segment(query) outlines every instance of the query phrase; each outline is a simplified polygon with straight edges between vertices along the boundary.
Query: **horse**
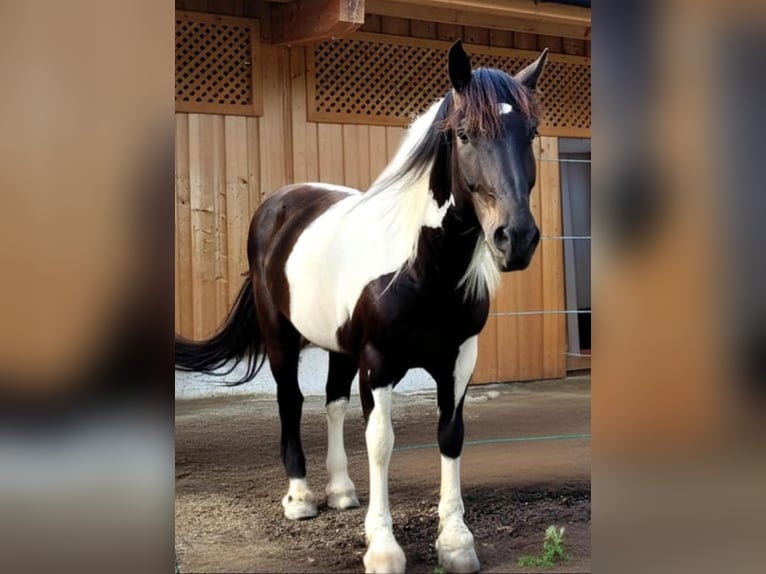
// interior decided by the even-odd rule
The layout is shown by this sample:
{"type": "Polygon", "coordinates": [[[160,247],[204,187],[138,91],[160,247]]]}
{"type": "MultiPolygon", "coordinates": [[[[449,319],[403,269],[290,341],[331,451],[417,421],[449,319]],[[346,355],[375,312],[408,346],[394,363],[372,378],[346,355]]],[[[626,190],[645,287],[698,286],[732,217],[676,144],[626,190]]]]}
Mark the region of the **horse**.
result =
{"type": "Polygon", "coordinates": [[[465,524],[460,482],[460,456],[464,438],[463,401],[477,358],[477,338],[488,317],[490,299],[502,273],[527,268],[541,236],[530,209],[530,196],[537,173],[532,147],[540,117],[534,90],[547,59],[547,50],[513,77],[498,69],[473,68],[459,39],[448,51],[450,90],[410,125],[394,158],[365,193],[337,185],[308,183],[285,186],[266,197],[252,218],[248,238],[249,273],[220,331],[206,341],[191,341],[176,337],[175,361],[178,368],[219,374],[222,366],[248,361],[243,382],[253,378],[267,357],[276,383],[281,429],[281,457],[290,483],[282,504],[287,519],[304,519],[317,515],[316,498],[308,484],[300,431],[303,398],[297,376],[300,350],[307,343],[329,350],[326,402],[328,437],[326,498],[329,508],[344,509],[360,506],[354,484],[349,476],[343,438],[344,418],[354,377],[358,371],[369,464],[369,502],[365,520],[367,550],[362,561],[367,572],[404,572],[407,560],[393,533],[388,494],[388,470],[394,442],[391,414],[393,389],[410,368],[424,368],[436,382],[438,410],[438,443],[441,456],[441,483],[436,547],[440,566],[448,572],[476,572],[480,567],[472,534],[465,524]]]}

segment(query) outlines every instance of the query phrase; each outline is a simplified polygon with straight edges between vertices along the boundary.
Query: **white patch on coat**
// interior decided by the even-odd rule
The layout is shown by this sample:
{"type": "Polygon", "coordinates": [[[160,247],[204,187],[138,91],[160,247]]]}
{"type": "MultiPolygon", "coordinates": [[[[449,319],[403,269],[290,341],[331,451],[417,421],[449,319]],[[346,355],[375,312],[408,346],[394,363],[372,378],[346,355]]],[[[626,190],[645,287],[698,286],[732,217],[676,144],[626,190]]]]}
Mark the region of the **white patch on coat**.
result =
{"type": "Polygon", "coordinates": [[[498,113],[501,115],[505,114],[510,113],[513,109],[512,105],[504,102],[505,103],[500,103],[499,106],[498,113]]]}
{"type": "Polygon", "coordinates": [[[474,370],[478,353],[478,336],[474,336],[467,339],[460,345],[453,373],[454,383],[454,399],[455,409],[463,396],[474,370]]]}
{"type": "Polygon", "coordinates": [[[465,524],[463,519],[464,509],[461,493],[460,478],[460,457],[454,459],[441,455],[441,488],[440,492],[438,537],[435,546],[437,550],[439,565],[448,572],[475,572],[479,570],[480,566],[474,547],[474,539],[472,534],[465,524]]]}
{"type": "Polygon", "coordinates": [[[501,280],[500,271],[482,233],[477,241],[472,258],[465,273],[459,282],[458,287],[465,286],[465,301],[481,301],[487,292],[491,300],[501,280]]]}
{"type": "Polygon", "coordinates": [[[337,332],[350,318],[365,286],[378,277],[398,271],[415,256],[421,227],[440,227],[450,203],[439,206],[428,188],[428,174],[416,180],[406,178],[384,188],[386,174],[397,173],[412,151],[422,139],[433,122],[440,102],[436,102],[428,112],[414,122],[394,159],[365,195],[342,187],[348,194],[313,221],[298,238],[287,260],[285,269],[290,291],[290,320],[306,339],[323,348],[339,351],[337,332]]]}
{"type": "Polygon", "coordinates": [[[463,514],[464,510],[461,493],[460,476],[460,458],[451,458],[441,454],[441,479],[440,500],[438,509],[439,511],[440,522],[442,522],[456,513],[463,514]]]}
{"type": "Polygon", "coordinates": [[[343,428],[345,415],[349,399],[342,398],[327,404],[328,442],[326,465],[329,475],[329,480],[326,488],[327,502],[328,506],[332,508],[345,509],[359,506],[359,502],[355,492],[355,486],[348,475],[347,460],[344,444],[343,428]]]}

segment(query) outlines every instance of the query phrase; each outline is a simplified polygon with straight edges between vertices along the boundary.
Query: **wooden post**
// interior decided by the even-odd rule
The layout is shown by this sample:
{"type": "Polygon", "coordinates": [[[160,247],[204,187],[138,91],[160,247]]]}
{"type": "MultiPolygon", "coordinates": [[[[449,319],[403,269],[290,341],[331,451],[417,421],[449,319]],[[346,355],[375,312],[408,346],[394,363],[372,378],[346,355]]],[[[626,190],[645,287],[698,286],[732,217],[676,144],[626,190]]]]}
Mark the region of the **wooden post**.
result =
{"type": "Polygon", "coordinates": [[[271,5],[271,35],[272,43],[280,45],[291,44],[291,45],[309,43],[325,39],[344,36],[356,30],[364,24],[365,6],[365,0],[297,0],[293,2],[271,5]]]}

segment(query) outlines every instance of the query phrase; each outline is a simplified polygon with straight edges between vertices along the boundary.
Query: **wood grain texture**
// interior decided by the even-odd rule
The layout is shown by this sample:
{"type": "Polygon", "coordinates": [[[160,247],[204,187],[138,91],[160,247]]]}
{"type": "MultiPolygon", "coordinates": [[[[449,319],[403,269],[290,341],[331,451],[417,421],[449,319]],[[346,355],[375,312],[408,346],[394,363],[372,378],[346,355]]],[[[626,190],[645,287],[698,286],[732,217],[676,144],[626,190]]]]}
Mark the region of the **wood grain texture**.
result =
{"type": "Polygon", "coordinates": [[[261,161],[260,154],[260,120],[256,118],[246,118],[247,128],[248,170],[248,194],[250,213],[254,213],[261,201],[261,189],[260,166],[261,161]]]}
{"type": "Polygon", "coordinates": [[[489,30],[489,45],[500,47],[511,48],[513,47],[513,33],[508,30],[489,30]]]}
{"type": "Polygon", "coordinates": [[[437,23],[437,39],[439,40],[452,42],[463,37],[463,27],[454,24],[442,23],[437,23]]]}
{"type": "Polygon", "coordinates": [[[536,50],[538,43],[537,35],[532,33],[518,32],[513,32],[513,47],[518,49],[529,50],[536,50]]]}
{"type": "Polygon", "coordinates": [[[345,180],[343,147],[343,126],[336,124],[327,124],[321,123],[317,125],[318,133],[319,181],[341,185],[345,180]]]}
{"type": "Polygon", "coordinates": [[[189,123],[187,114],[177,114],[176,119],[175,146],[175,180],[176,202],[176,224],[175,233],[177,248],[176,268],[177,272],[175,289],[177,304],[177,311],[180,315],[177,319],[177,332],[191,334],[193,329],[193,309],[194,301],[192,291],[192,280],[191,212],[190,193],[189,140],[189,123]]]}
{"type": "Polygon", "coordinates": [[[548,48],[551,53],[560,53],[563,51],[562,44],[562,37],[546,36],[539,35],[536,40],[538,40],[537,45],[538,50],[542,51],[544,48],[548,48]]]}
{"type": "Polygon", "coordinates": [[[410,20],[410,34],[414,37],[433,39],[436,39],[436,30],[437,26],[435,22],[431,22],[415,20],[410,20]]]}
{"type": "Polygon", "coordinates": [[[381,16],[374,14],[367,14],[365,18],[365,22],[360,28],[360,30],[368,32],[381,32],[381,16]]]}
{"type": "MultiPolygon", "coordinates": [[[[543,315],[525,315],[514,318],[518,324],[519,346],[519,380],[531,380],[541,378],[543,370],[542,360],[543,350],[543,315]]],[[[543,309],[543,270],[541,250],[538,246],[528,268],[518,274],[518,284],[516,292],[518,305],[517,311],[538,311],[543,309]]],[[[533,216],[539,227],[541,224],[541,182],[538,180],[530,195],[530,207],[533,216]]],[[[540,141],[538,137],[533,144],[534,156],[539,159],[540,153],[540,141]]]]}
{"type": "MultiPolygon", "coordinates": [[[[540,137],[541,159],[555,161],[542,161],[539,165],[539,185],[542,198],[541,234],[549,236],[562,236],[561,192],[560,187],[560,168],[558,162],[558,139],[551,137],[540,137]]],[[[561,240],[543,240],[541,247],[543,271],[542,300],[544,309],[555,310],[565,308],[565,291],[563,245],[561,240]]],[[[566,320],[564,315],[545,315],[543,319],[543,337],[542,378],[556,378],[566,376],[566,320]]]]}
{"type": "Polygon", "coordinates": [[[467,43],[474,44],[489,45],[489,30],[486,28],[471,26],[464,27],[463,41],[467,43]]]}
{"type": "Polygon", "coordinates": [[[498,375],[497,358],[498,348],[497,339],[498,335],[497,318],[490,315],[484,328],[480,334],[478,342],[478,355],[477,362],[472,379],[472,383],[477,384],[495,382],[499,381],[498,375]]]}
{"type": "Polygon", "coordinates": [[[317,130],[315,122],[308,122],[307,115],[307,101],[308,97],[306,85],[307,71],[305,54],[307,47],[295,47],[290,50],[291,103],[292,127],[292,157],[294,181],[318,181],[318,171],[317,130]]]}
{"type": "Polygon", "coordinates": [[[344,176],[342,182],[346,185],[358,189],[360,188],[360,180],[359,155],[358,151],[359,145],[359,132],[358,128],[363,126],[349,125],[343,125],[342,128],[343,137],[342,142],[343,146],[342,151],[344,172],[344,176]]]}
{"type": "Polygon", "coordinates": [[[240,288],[242,273],[248,271],[247,250],[247,237],[251,214],[249,194],[247,121],[245,117],[230,116],[225,118],[225,177],[226,181],[225,194],[227,221],[226,219],[227,256],[226,279],[228,286],[227,307],[233,302],[240,288]]]}
{"type": "Polygon", "coordinates": [[[381,32],[385,34],[408,36],[410,32],[410,20],[406,18],[383,16],[381,19],[381,32]]]}
{"type": "Polygon", "coordinates": [[[190,205],[191,211],[191,248],[192,276],[191,289],[194,302],[193,309],[193,336],[198,339],[212,334],[219,317],[217,313],[215,279],[216,275],[215,230],[215,211],[213,171],[214,156],[213,141],[213,117],[209,115],[189,114],[190,205]]]}
{"type": "Polygon", "coordinates": [[[374,181],[380,174],[388,163],[387,148],[386,128],[381,126],[369,126],[369,155],[370,159],[369,170],[370,182],[374,181]]]}
{"type": "Polygon", "coordinates": [[[289,180],[288,171],[292,170],[292,152],[290,148],[289,123],[284,120],[290,115],[285,107],[290,91],[289,72],[285,73],[285,65],[289,60],[289,53],[286,48],[264,45],[262,51],[264,78],[264,115],[260,122],[260,159],[261,195],[269,193],[287,184],[289,180]]]}
{"type": "Polygon", "coordinates": [[[211,116],[212,124],[212,149],[213,155],[212,170],[214,225],[212,236],[215,256],[215,275],[214,279],[216,315],[225,314],[229,306],[228,285],[228,235],[227,224],[228,214],[226,201],[225,144],[224,116],[220,115],[211,116]]]}

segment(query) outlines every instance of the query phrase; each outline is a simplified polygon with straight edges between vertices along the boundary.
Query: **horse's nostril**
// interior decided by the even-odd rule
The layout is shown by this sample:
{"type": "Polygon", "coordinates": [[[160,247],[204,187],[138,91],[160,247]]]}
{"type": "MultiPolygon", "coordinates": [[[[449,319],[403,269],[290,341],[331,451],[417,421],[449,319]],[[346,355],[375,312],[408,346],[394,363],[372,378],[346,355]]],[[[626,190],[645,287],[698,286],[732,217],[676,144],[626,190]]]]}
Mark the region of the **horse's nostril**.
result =
{"type": "Polygon", "coordinates": [[[510,237],[505,227],[500,226],[495,229],[494,236],[494,242],[497,247],[501,249],[507,247],[510,241],[510,237]]]}

